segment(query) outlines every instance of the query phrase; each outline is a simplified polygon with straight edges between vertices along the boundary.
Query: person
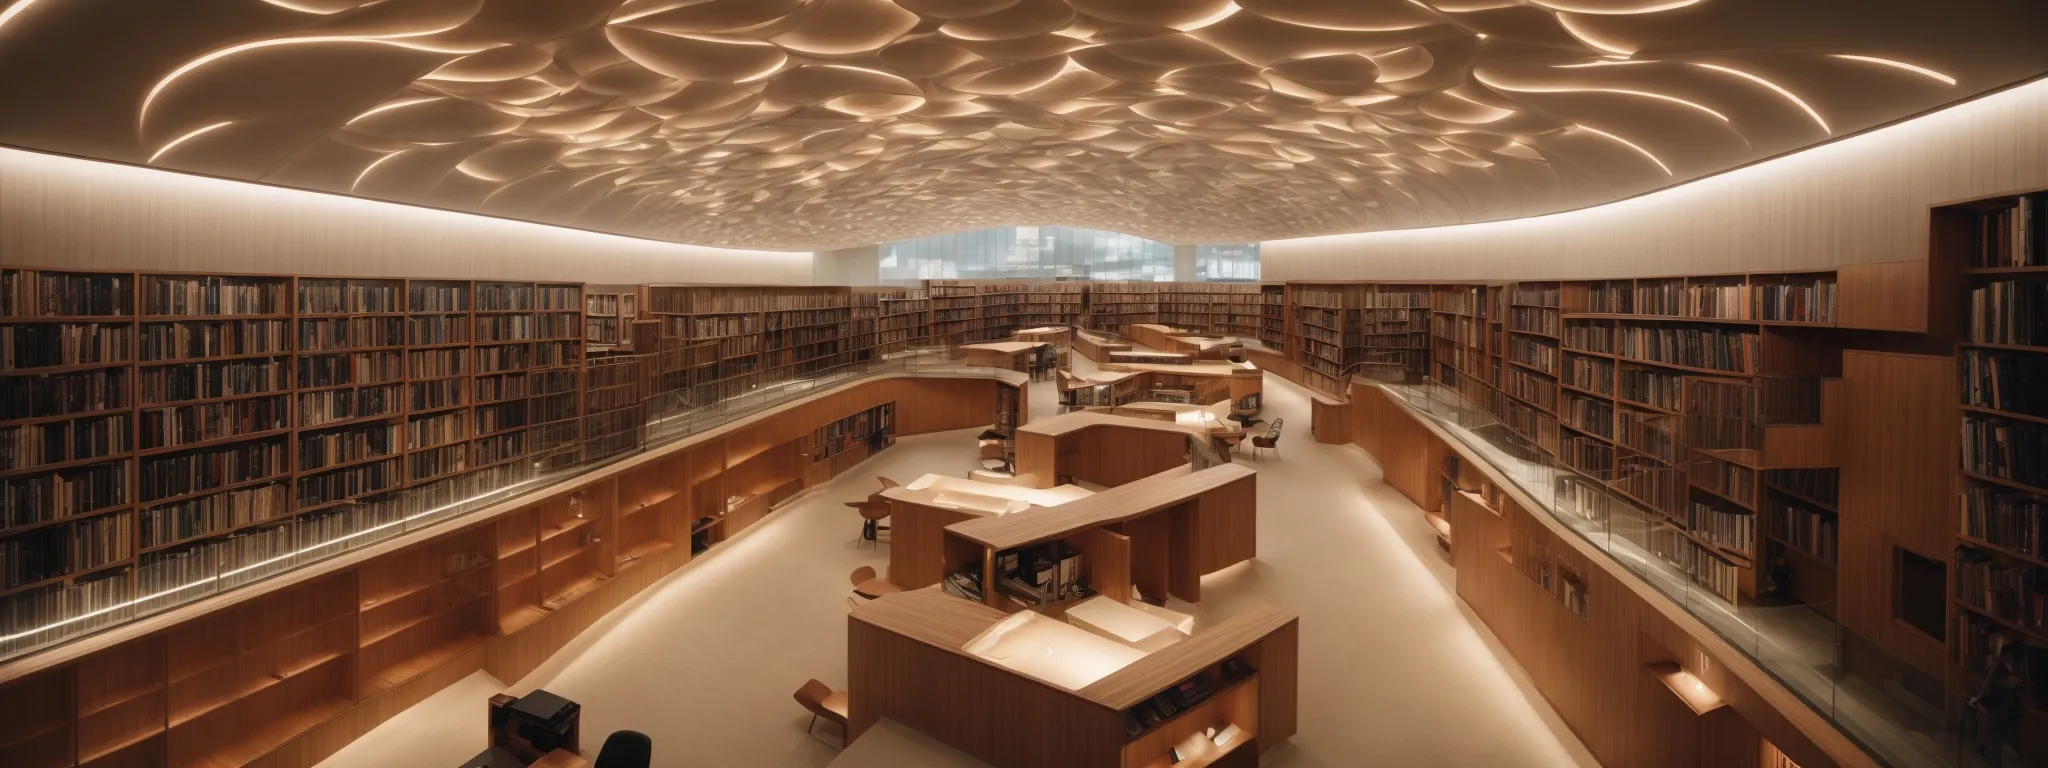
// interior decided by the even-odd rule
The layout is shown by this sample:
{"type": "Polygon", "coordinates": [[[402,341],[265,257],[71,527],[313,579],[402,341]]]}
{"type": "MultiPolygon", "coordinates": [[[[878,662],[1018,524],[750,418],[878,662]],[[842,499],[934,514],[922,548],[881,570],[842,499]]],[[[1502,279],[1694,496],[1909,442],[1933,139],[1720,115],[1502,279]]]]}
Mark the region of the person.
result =
{"type": "Polygon", "coordinates": [[[1766,585],[1759,601],[1768,605],[1775,603],[1796,603],[1797,599],[1792,596],[1791,589],[1794,573],[1787,557],[1781,553],[1774,557],[1765,575],[1766,585]]]}
{"type": "Polygon", "coordinates": [[[1995,768],[2004,766],[2004,744],[2013,734],[2022,715],[2022,681],[2016,671],[2017,645],[2009,645],[1989,661],[1990,668],[1984,676],[1975,695],[1969,700],[1966,715],[1965,732],[1970,730],[1968,719],[1975,719],[1975,750],[1995,768]]]}

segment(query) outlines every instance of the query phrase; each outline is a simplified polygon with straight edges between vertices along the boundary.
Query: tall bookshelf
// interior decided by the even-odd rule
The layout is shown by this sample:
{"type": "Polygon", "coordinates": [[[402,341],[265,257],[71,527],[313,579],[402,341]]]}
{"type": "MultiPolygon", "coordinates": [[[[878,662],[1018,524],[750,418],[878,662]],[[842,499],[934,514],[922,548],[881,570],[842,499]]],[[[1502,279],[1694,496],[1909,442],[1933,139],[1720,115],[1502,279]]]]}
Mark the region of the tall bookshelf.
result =
{"type": "Polygon", "coordinates": [[[1267,284],[1260,287],[1261,310],[1261,322],[1257,337],[1265,346],[1277,351],[1286,351],[1288,334],[1286,316],[1287,311],[1286,286],[1282,284],[1267,284]]]}
{"type": "Polygon", "coordinates": [[[1430,367],[1430,312],[1433,288],[1427,285],[1361,283],[1293,283],[1289,285],[1290,338],[1287,343],[1289,355],[1302,366],[1308,385],[1329,391],[1341,391],[1346,370],[1355,367],[1382,376],[1426,375],[1430,367]]]}
{"type": "Polygon", "coordinates": [[[880,298],[875,355],[879,357],[903,351],[914,346],[926,346],[932,343],[930,334],[931,302],[928,289],[909,289],[894,293],[884,293],[880,298]]]}
{"type": "Polygon", "coordinates": [[[1957,685],[1976,689],[1991,659],[2002,653],[2017,655],[2028,680],[2022,731],[2048,720],[2048,688],[2039,671],[2048,669],[2048,387],[2048,251],[2048,189],[1934,208],[1932,225],[1934,258],[1960,274],[1955,357],[1961,385],[1957,416],[1962,435],[1953,559],[1950,653],[1957,685]]]}
{"type": "Polygon", "coordinates": [[[1260,285],[1253,283],[1161,283],[1159,323],[1213,335],[1258,337],[1264,327],[1264,298],[1260,285]]]}
{"type": "Polygon", "coordinates": [[[1086,323],[1088,328],[1129,336],[1130,326],[1138,324],[1151,324],[1160,322],[1162,303],[1159,282],[1104,282],[1091,284],[1088,289],[1086,323]]]}

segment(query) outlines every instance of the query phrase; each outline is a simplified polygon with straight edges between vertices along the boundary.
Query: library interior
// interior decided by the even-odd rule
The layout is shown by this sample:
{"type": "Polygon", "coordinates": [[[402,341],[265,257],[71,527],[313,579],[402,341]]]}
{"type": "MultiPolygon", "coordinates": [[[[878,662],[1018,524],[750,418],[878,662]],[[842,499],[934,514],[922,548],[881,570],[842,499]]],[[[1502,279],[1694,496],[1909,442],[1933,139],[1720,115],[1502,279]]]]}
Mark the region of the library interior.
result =
{"type": "Polygon", "coordinates": [[[1364,768],[2048,768],[2048,2],[2002,0],[0,0],[0,768],[1364,768]]]}

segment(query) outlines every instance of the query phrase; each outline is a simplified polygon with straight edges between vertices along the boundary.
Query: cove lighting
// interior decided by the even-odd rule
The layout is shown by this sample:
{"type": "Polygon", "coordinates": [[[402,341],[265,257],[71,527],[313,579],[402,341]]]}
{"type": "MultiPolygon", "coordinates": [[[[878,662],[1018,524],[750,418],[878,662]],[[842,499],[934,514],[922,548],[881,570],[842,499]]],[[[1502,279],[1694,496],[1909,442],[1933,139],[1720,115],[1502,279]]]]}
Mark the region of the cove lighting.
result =
{"type": "Polygon", "coordinates": [[[1952,77],[1937,71],[1905,62],[1865,55],[1833,54],[1833,58],[1872,63],[1900,69],[1915,73],[1944,83],[1951,86],[1956,85],[1957,81],[1952,77]]]}

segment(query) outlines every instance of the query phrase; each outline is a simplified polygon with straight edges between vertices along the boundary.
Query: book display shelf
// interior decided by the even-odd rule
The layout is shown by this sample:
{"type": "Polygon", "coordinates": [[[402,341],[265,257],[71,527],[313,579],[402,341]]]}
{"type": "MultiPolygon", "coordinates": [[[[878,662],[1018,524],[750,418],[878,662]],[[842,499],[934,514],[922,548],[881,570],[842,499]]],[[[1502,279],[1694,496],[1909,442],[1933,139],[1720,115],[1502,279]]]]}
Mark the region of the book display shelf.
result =
{"type": "Polygon", "coordinates": [[[1426,285],[1359,283],[1289,283],[1289,310],[1292,316],[1290,334],[1286,347],[1291,359],[1301,366],[1307,385],[1328,391],[1341,391],[1348,367],[1379,377],[1426,376],[1430,366],[1430,310],[1433,289],[1426,285]]]}
{"type": "Polygon", "coordinates": [[[1959,268],[1961,285],[1955,355],[1960,382],[1961,463],[1957,483],[1960,504],[1954,532],[1951,651],[1957,683],[1975,689],[1992,659],[2003,653],[2017,657],[2023,669],[2035,670],[2025,697],[2028,722],[2038,724],[2048,717],[2048,687],[2038,670],[2048,669],[2048,387],[2048,288],[2048,191],[2034,191],[1933,208],[1933,258],[1959,268]]]}
{"type": "Polygon", "coordinates": [[[1286,285],[1261,285],[1261,305],[1262,316],[1261,325],[1257,337],[1266,346],[1277,351],[1283,351],[1287,348],[1286,285]]]}
{"type": "Polygon", "coordinates": [[[1088,287],[1087,327],[1129,337],[1131,325],[1159,323],[1162,305],[1161,282],[1095,282],[1088,287]]]}
{"type": "Polygon", "coordinates": [[[1209,335],[1259,338],[1265,323],[1265,296],[1260,285],[1253,283],[1162,283],[1158,323],[1209,335]]]}
{"type": "Polygon", "coordinates": [[[807,451],[809,463],[804,472],[806,486],[816,486],[827,482],[895,443],[895,425],[896,403],[892,401],[850,415],[813,429],[807,451]]]}
{"type": "Polygon", "coordinates": [[[591,348],[624,346],[630,350],[632,342],[631,327],[638,315],[638,292],[634,287],[624,286],[617,290],[600,292],[593,287],[585,295],[584,321],[586,342],[591,348]]]}
{"type": "MultiPolygon", "coordinates": [[[[657,321],[661,338],[675,340],[675,348],[689,348],[687,387],[703,391],[708,399],[721,399],[745,393],[769,382],[798,378],[844,365],[857,342],[873,343],[877,336],[856,334],[854,294],[845,287],[689,286],[645,286],[642,307],[644,316],[657,321]]],[[[879,293],[870,296],[863,320],[873,322],[880,311],[879,293]]]]}
{"type": "Polygon", "coordinates": [[[932,342],[930,332],[932,302],[927,289],[913,289],[881,295],[875,354],[877,357],[903,351],[912,346],[929,346],[932,342]]]}

